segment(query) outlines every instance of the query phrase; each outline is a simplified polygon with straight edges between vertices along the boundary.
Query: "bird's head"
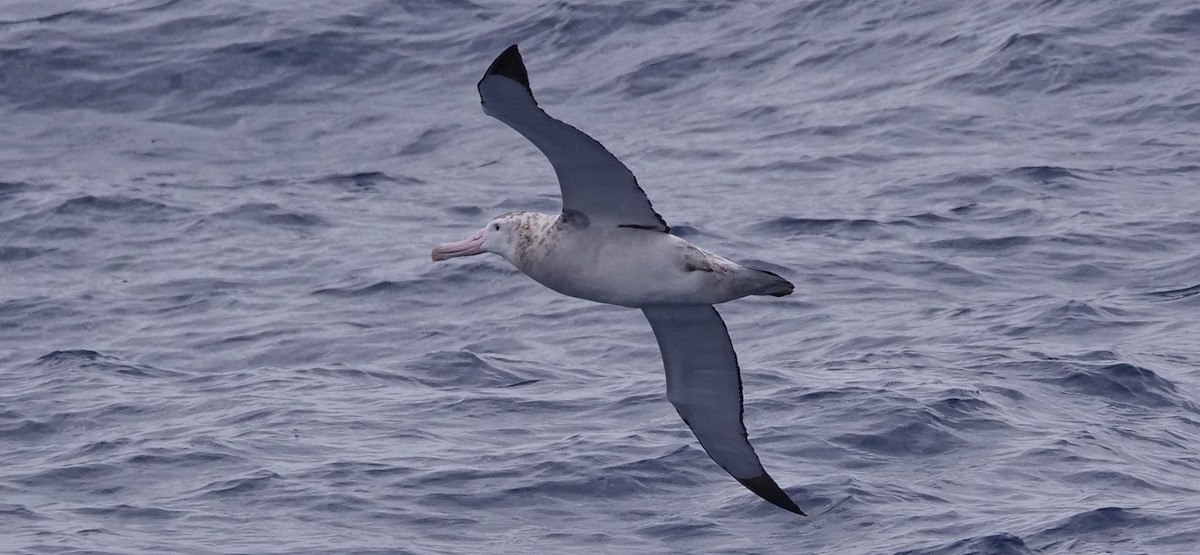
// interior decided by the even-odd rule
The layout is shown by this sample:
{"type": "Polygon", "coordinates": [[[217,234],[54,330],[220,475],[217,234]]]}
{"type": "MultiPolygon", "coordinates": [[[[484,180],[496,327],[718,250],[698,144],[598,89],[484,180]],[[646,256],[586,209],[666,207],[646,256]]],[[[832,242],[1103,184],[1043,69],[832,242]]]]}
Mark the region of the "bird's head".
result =
{"type": "Polygon", "coordinates": [[[456,257],[472,256],[486,252],[497,254],[510,261],[516,260],[517,251],[526,242],[522,239],[528,236],[531,220],[526,212],[514,212],[495,217],[485,226],[466,239],[457,242],[437,244],[431,254],[432,260],[440,261],[456,257]]]}

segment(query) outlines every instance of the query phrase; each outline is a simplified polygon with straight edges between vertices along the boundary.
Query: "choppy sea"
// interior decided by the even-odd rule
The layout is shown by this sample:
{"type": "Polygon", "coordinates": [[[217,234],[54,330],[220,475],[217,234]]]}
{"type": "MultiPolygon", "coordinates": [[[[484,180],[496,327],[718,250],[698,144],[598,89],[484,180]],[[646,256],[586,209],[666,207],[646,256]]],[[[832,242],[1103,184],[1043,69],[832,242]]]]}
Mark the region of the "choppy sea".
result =
{"type": "Polygon", "coordinates": [[[354,0],[343,2],[172,0],[11,0],[0,2],[0,554],[504,553],[1194,554],[1200,551],[1200,8],[1193,1],[599,1],[354,0]],[[720,306],[742,361],[747,427],[766,468],[811,516],[800,519],[752,495],[710,461],[666,400],[657,344],[640,312],[567,298],[540,287],[495,256],[431,263],[432,244],[463,238],[502,211],[558,209],[558,190],[549,164],[515,132],[482,114],[474,85],[494,55],[519,42],[541,106],[599,139],[634,171],[661,215],[692,242],[732,259],[778,272],[798,285],[793,297],[744,299],[720,306]]]}

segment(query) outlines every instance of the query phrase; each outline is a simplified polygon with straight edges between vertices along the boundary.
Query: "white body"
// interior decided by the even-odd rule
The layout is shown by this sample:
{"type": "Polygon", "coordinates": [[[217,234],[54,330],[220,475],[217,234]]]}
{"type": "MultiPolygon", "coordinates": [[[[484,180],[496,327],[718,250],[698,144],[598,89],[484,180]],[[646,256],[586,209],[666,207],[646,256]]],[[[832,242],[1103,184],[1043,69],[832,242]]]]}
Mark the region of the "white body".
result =
{"type": "Polygon", "coordinates": [[[586,300],[635,308],[667,304],[717,304],[760,292],[763,286],[762,274],[705,251],[678,237],[665,233],[634,228],[588,226],[574,226],[555,216],[532,213],[512,214],[528,225],[533,235],[519,238],[516,250],[498,249],[500,254],[526,275],[557,292],[586,300]]]}

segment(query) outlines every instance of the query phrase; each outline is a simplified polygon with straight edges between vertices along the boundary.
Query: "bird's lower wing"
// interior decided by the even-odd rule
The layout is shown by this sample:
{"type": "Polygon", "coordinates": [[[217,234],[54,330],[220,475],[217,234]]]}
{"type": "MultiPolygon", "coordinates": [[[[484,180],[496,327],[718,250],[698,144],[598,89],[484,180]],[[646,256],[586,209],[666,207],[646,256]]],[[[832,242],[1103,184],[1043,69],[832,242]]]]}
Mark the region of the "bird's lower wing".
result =
{"type": "Polygon", "coordinates": [[[667,396],[712,459],[749,489],[764,499],[780,507],[801,515],[805,514],[765,471],[748,439],[742,417],[743,407],[741,380],[736,356],[725,325],[716,309],[709,305],[666,305],[642,308],[651,325],[660,348],[666,372],[667,396]]]}

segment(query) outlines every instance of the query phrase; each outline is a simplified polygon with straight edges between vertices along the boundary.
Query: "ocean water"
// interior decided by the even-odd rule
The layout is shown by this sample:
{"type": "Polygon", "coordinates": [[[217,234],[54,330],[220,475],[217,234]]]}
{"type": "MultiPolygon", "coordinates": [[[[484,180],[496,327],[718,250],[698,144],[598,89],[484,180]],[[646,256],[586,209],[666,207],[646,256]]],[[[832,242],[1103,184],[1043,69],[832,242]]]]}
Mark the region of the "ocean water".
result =
{"type": "Polygon", "coordinates": [[[354,0],[334,3],[126,0],[0,1],[0,552],[71,554],[464,553],[1195,554],[1200,542],[1200,11],[1191,1],[846,2],[354,0]],[[633,170],[661,215],[687,239],[729,258],[778,272],[798,285],[791,297],[744,299],[720,306],[742,362],[748,429],[766,468],[811,516],[801,519],[751,495],[708,458],[666,400],[657,344],[640,312],[567,298],[544,289],[493,256],[431,263],[433,244],[463,238],[498,213],[519,209],[557,211],[558,192],[550,166],[530,144],[480,110],[475,84],[496,53],[519,42],[541,106],[599,139],[633,170]]]}

